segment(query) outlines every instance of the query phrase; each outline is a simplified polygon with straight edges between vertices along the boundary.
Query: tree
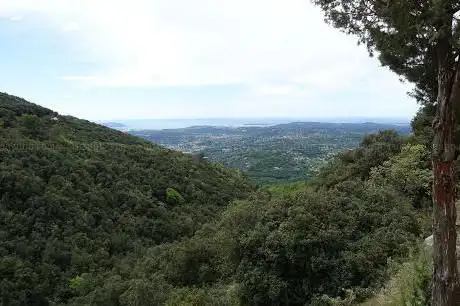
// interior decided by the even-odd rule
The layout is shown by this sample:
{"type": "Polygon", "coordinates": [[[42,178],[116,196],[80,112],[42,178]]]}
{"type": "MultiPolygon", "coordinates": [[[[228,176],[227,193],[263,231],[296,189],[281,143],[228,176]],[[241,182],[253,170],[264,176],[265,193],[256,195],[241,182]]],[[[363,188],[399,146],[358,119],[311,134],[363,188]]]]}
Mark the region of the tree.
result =
{"type": "Polygon", "coordinates": [[[434,218],[434,249],[433,256],[434,264],[432,305],[456,305],[457,277],[456,248],[456,231],[455,227],[456,215],[455,204],[456,198],[455,163],[456,147],[454,138],[457,108],[460,104],[460,63],[459,59],[460,49],[460,25],[458,18],[460,7],[458,0],[312,0],[325,12],[326,20],[346,33],[356,35],[361,43],[366,44],[371,56],[378,52],[380,62],[406,80],[415,84],[415,88],[412,94],[423,106],[431,103],[436,105],[436,115],[432,125],[433,133],[432,157],[434,218]]]}
{"type": "Polygon", "coordinates": [[[26,114],[20,117],[20,118],[25,135],[35,138],[39,137],[42,131],[41,132],[42,129],[40,117],[36,115],[26,114]]]}

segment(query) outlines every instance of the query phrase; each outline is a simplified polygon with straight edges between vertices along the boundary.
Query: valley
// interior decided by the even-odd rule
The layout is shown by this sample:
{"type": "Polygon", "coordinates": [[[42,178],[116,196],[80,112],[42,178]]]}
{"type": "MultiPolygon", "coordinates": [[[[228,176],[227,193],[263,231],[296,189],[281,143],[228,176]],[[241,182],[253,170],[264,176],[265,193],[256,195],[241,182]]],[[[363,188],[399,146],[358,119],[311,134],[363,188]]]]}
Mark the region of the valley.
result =
{"type": "Polygon", "coordinates": [[[111,1],[34,1],[0,0],[0,17],[2,42],[0,104],[0,306],[460,306],[460,111],[460,1],[319,0],[301,1],[111,1]]]}
{"type": "Polygon", "coordinates": [[[366,135],[383,130],[392,129],[406,136],[411,132],[410,124],[356,123],[295,122],[270,126],[251,126],[229,127],[199,126],[177,129],[153,130],[131,130],[129,133],[160,145],[189,154],[220,163],[228,167],[238,169],[244,172],[252,179],[261,184],[290,182],[309,179],[316,175],[323,166],[335,155],[342,150],[356,148],[366,135]]]}
{"type": "Polygon", "coordinates": [[[430,182],[429,153],[416,135],[408,135],[409,127],[363,124],[292,123],[278,126],[229,128],[203,127],[164,131],[160,135],[147,131],[139,131],[142,138],[47,109],[12,95],[0,94],[0,142],[5,149],[0,151],[0,288],[1,304],[14,306],[31,305],[105,305],[109,306],[192,305],[338,305],[353,291],[353,303],[361,302],[371,297],[390,277],[388,258],[399,265],[429,232],[430,182]],[[305,162],[304,156],[319,161],[324,165],[303,175],[291,170],[305,162]],[[243,171],[246,161],[261,163],[264,175],[253,180],[243,171]],[[217,159],[234,157],[230,162],[236,169],[225,167],[217,159]],[[287,165],[292,166],[285,176],[273,175],[287,165]],[[153,144],[152,139],[169,147],[153,144]]]}

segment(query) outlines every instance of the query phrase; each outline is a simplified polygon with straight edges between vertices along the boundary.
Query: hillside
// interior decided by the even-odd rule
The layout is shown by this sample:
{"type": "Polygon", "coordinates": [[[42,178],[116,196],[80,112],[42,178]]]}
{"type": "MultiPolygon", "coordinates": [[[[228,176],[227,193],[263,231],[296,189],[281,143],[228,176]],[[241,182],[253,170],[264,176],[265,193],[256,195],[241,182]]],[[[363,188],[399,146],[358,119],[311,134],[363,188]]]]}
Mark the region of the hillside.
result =
{"type": "Polygon", "coordinates": [[[430,231],[430,185],[429,154],[426,148],[409,137],[402,137],[391,131],[385,131],[366,137],[357,149],[338,154],[313,180],[304,183],[281,185],[255,194],[244,200],[236,201],[224,211],[216,221],[207,224],[191,238],[153,248],[136,265],[129,277],[140,280],[135,284],[138,291],[128,290],[130,296],[139,298],[139,305],[151,305],[153,299],[157,305],[223,305],[227,306],[266,305],[297,305],[302,306],[355,305],[365,301],[391,277],[391,266],[402,263],[430,231]]]}
{"type": "Polygon", "coordinates": [[[0,305],[49,305],[64,304],[83,293],[76,289],[80,275],[92,274],[92,289],[96,289],[110,276],[120,275],[120,270],[126,269],[150,247],[193,235],[203,223],[211,221],[233,200],[246,197],[253,187],[241,174],[152,144],[133,136],[82,120],[57,113],[8,94],[0,93],[0,305]]]}
{"type": "Polygon", "coordinates": [[[392,129],[403,135],[408,135],[411,131],[410,125],[398,125],[370,123],[337,123],[315,122],[293,122],[269,126],[220,127],[206,126],[195,126],[187,128],[160,130],[132,130],[130,133],[166,147],[201,156],[229,167],[239,169],[247,173],[250,178],[261,184],[280,183],[309,179],[315,176],[321,167],[327,163],[334,155],[345,149],[352,149],[358,146],[365,136],[379,131],[392,129]]]}
{"type": "Polygon", "coordinates": [[[400,264],[430,231],[430,172],[429,153],[418,136],[402,136],[393,131],[382,131],[364,137],[357,148],[338,153],[309,181],[257,190],[240,172],[152,144],[145,140],[86,121],[58,114],[13,96],[0,94],[0,289],[1,305],[96,305],[119,306],[182,305],[344,305],[349,292],[353,292],[353,304],[364,302],[391,277],[389,261],[400,264]]]}

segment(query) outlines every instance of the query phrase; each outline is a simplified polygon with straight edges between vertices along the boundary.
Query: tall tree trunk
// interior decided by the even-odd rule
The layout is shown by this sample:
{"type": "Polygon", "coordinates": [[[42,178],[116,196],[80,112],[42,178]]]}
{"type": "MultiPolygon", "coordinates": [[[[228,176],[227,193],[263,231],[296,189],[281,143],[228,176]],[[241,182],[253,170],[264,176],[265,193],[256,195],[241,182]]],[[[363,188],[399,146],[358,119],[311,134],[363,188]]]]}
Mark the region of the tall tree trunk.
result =
{"type": "Polygon", "coordinates": [[[433,125],[434,132],[433,149],[433,200],[434,204],[433,237],[433,254],[434,268],[432,294],[432,306],[458,306],[460,301],[457,301],[457,274],[456,247],[456,210],[455,206],[456,198],[455,163],[456,148],[454,136],[455,126],[455,106],[457,98],[457,82],[458,72],[454,72],[455,60],[452,55],[452,50],[450,38],[451,27],[445,23],[440,32],[446,35],[438,41],[438,82],[437,115],[433,125]]]}

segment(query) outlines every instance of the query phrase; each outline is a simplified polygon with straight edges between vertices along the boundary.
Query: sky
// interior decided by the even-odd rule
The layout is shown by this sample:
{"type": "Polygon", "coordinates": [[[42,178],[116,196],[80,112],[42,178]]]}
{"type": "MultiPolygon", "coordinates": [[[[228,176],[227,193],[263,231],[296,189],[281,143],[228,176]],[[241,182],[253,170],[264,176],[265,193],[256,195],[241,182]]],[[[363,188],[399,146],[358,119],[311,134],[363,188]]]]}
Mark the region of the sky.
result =
{"type": "Polygon", "coordinates": [[[353,116],[376,117],[412,117],[418,108],[417,103],[406,95],[412,86],[400,82],[397,76],[380,65],[377,58],[370,58],[364,46],[358,46],[356,38],[346,35],[326,24],[321,11],[307,0],[109,0],[0,0],[0,91],[20,96],[61,113],[91,120],[166,118],[259,117],[340,117],[353,116]]]}

